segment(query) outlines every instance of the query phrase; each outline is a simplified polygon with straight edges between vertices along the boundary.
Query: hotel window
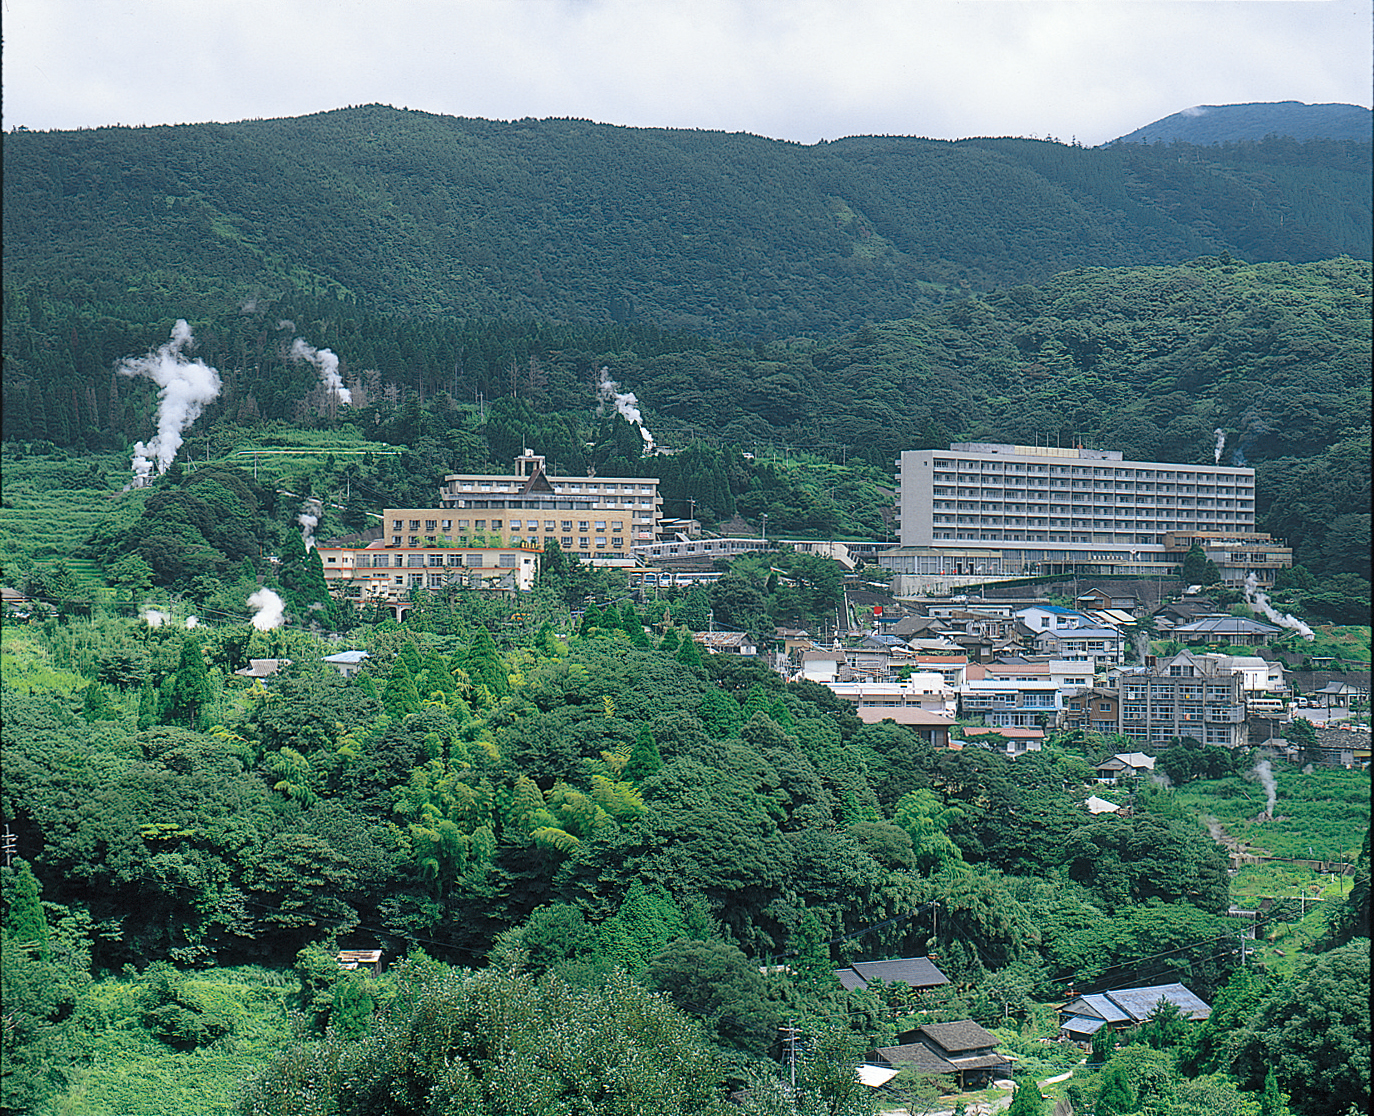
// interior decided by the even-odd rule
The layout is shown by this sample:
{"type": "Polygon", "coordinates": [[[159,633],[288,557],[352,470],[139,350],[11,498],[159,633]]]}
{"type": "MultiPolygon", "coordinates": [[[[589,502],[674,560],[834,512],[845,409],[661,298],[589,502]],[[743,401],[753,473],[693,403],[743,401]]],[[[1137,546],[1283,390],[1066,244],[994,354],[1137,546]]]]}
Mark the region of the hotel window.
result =
{"type": "Polygon", "coordinates": [[[437,529],[437,520],[425,520],[425,530],[432,532],[437,529]]]}
{"type": "Polygon", "coordinates": [[[497,519],[493,519],[491,522],[492,530],[498,531],[502,529],[502,520],[497,519]]]}
{"type": "Polygon", "coordinates": [[[414,531],[418,531],[420,527],[420,522],[417,518],[409,521],[410,530],[414,531]]]}
{"type": "Polygon", "coordinates": [[[572,529],[572,521],[561,521],[561,527],[564,532],[570,532],[572,529]]]}
{"type": "Polygon", "coordinates": [[[568,536],[563,536],[561,539],[561,544],[562,548],[567,549],[572,547],[573,541],[572,537],[568,536]]]}
{"type": "Polygon", "coordinates": [[[623,537],[617,537],[612,539],[612,545],[618,548],[623,547],[624,543],[623,537]]]}
{"type": "Polygon", "coordinates": [[[589,526],[588,521],[579,521],[578,527],[580,531],[587,531],[589,526]]]}
{"type": "Polygon", "coordinates": [[[551,533],[555,531],[557,526],[557,521],[544,521],[544,531],[551,533]]]}
{"type": "Polygon", "coordinates": [[[585,537],[581,537],[579,540],[579,549],[589,549],[589,538],[585,537]]]}
{"type": "Polygon", "coordinates": [[[605,537],[598,537],[596,540],[596,546],[599,548],[605,548],[607,544],[605,537]]]}

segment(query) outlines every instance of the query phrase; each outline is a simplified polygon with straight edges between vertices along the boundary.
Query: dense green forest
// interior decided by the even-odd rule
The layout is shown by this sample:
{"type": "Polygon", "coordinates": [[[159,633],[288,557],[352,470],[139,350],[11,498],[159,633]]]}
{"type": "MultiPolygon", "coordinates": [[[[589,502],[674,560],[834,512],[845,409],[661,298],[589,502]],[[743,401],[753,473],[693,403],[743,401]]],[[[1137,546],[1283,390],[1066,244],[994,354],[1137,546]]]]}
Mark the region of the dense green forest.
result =
{"type": "Polygon", "coordinates": [[[1345,254],[1367,257],[1371,238],[1371,156],[1367,142],[1271,139],[1216,148],[1125,144],[1099,150],[1046,140],[858,137],[806,146],[743,134],[627,128],[563,119],[500,122],[437,116],[371,104],[293,119],[7,135],[4,146],[4,254],[8,282],[40,282],[62,298],[192,317],[289,293],[335,293],[364,307],[412,315],[640,323],[662,329],[755,339],[836,335],[869,322],[901,318],[959,296],[1038,281],[1072,268],[1175,263],[1203,255],[1304,262],[1345,254]]]}
{"type": "Polygon", "coordinates": [[[1297,101],[1197,106],[1152,122],[1118,138],[1115,143],[1182,143],[1200,145],[1263,140],[1267,137],[1286,137],[1297,140],[1338,139],[1358,140],[1368,144],[1374,137],[1374,113],[1365,107],[1348,104],[1307,104],[1297,101]]]}
{"type": "MultiPolygon", "coordinates": [[[[403,629],[391,621],[357,633],[371,657],[363,674],[346,681],[319,660],[331,645],[295,627],[259,632],[244,622],[195,628],[99,615],[5,629],[3,808],[22,860],[5,877],[6,1066],[7,1107],[26,1111],[99,1067],[111,1041],[217,1056],[261,1048],[258,1017],[230,972],[295,970],[288,987],[269,994],[283,1039],[300,1043],[248,1094],[243,1111],[428,1111],[416,1101],[381,1109],[356,1098],[448,1088],[474,1111],[508,1112],[516,1065],[538,1066],[545,1100],[568,1088],[621,1098],[624,1057],[658,1067],[634,1088],[692,1091],[682,1111],[713,1111],[723,1085],[757,1078],[786,1018],[804,1021],[810,1056],[843,1060],[919,1021],[970,1017],[1035,1026],[1039,1005],[1081,988],[1182,980],[1207,998],[1245,995],[1227,1030],[1146,1031],[1139,1042],[1168,1049],[1178,1088],[1202,1073],[1258,1090],[1273,1043],[1293,1045],[1279,1080],[1303,1112],[1341,1111],[1354,1086],[1339,1074],[1319,1085],[1306,1080],[1314,1055],[1296,1038],[1271,1035],[1288,982],[1241,968],[1223,855],[1196,817],[1151,783],[1137,788],[1135,816],[1092,819],[1083,809],[1095,761],[1119,743],[1081,734],[1013,762],[990,750],[936,751],[896,724],[864,725],[823,686],[791,684],[749,660],[700,655],[662,603],[593,609],[574,632],[552,587],[519,605],[464,594],[425,605],[403,629]],[[916,1001],[902,990],[843,993],[828,972],[844,958],[935,953],[954,984],[916,1001]],[[330,950],[375,947],[416,958],[381,983],[340,972],[330,950]],[[581,1032],[576,1051],[537,1038],[559,1015],[616,1021],[612,1033],[581,1032]],[[285,674],[259,682],[231,674],[249,656],[291,658],[285,674]],[[488,1035],[471,1027],[504,1027],[513,1063],[497,1072],[488,1035]],[[307,1078],[338,1100],[301,1108],[307,1078]],[[459,1076],[431,1077],[444,1060],[469,1067],[459,1076]],[[685,1019],[641,997],[661,990],[685,1019]]],[[[1331,948],[1367,931],[1366,891],[1334,896],[1314,918],[1331,948]]],[[[1348,966],[1327,980],[1353,1003],[1361,976],[1348,966]]],[[[572,1112],[649,1111],[591,1099],[572,1112]]],[[[1340,831],[1326,855],[1343,855],[1351,836],[1340,831]]]]}

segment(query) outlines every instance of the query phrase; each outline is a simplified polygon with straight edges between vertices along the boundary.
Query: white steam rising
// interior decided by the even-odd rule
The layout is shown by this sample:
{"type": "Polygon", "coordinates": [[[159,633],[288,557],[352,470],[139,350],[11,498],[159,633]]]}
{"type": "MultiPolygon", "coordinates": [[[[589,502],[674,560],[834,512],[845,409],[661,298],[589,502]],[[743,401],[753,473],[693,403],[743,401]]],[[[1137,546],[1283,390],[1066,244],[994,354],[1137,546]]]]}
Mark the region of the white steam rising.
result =
{"type": "Polygon", "coordinates": [[[190,615],[185,622],[185,628],[189,630],[198,627],[200,623],[199,618],[194,615],[190,615]]]}
{"type": "Polygon", "coordinates": [[[152,628],[159,628],[165,624],[170,623],[172,619],[170,613],[146,606],[140,609],[140,617],[152,628]]]}
{"type": "Polygon", "coordinates": [[[251,621],[256,630],[266,631],[280,627],[284,621],[285,603],[279,595],[267,588],[260,588],[247,598],[247,605],[255,611],[251,621]]]}
{"type": "Polygon", "coordinates": [[[1226,439],[1226,434],[1220,427],[1214,430],[1215,439],[1214,456],[1214,463],[1219,465],[1226,439]]]}
{"type": "Polygon", "coordinates": [[[1266,594],[1258,589],[1258,579],[1254,573],[1249,573],[1245,579],[1244,590],[1247,601],[1252,608],[1257,608],[1274,623],[1297,632],[1304,640],[1312,641],[1315,637],[1313,630],[1303,622],[1289,614],[1281,614],[1272,607],[1266,594]]]}
{"type": "Polygon", "coordinates": [[[348,404],[352,402],[351,393],[343,384],[338,372],[339,359],[330,349],[316,349],[300,338],[295,338],[289,353],[294,361],[308,361],[316,367],[321,382],[327,390],[339,403],[348,404]]]}
{"type": "Polygon", "coordinates": [[[188,322],[179,319],[175,324],[169,341],[142,358],[124,358],[116,369],[123,376],[149,378],[159,385],[156,434],[149,443],[136,442],[132,462],[133,471],[140,480],[146,479],[155,467],[159,475],[164,474],[173,461],[183,441],[183,434],[201,413],[204,406],[217,398],[221,385],[219,373],[199,360],[189,360],[184,352],[195,343],[188,322]]]}
{"type": "Polygon", "coordinates": [[[307,555],[316,544],[314,536],[314,531],[323,512],[321,501],[312,497],[306,499],[296,522],[302,527],[302,538],[307,555]]]}
{"type": "Polygon", "coordinates": [[[1181,110],[1181,115],[1188,117],[1199,117],[1207,114],[1208,110],[1206,106],[1194,106],[1181,110]]]}
{"type": "Polygon", "coordinates": [[[1262,760],[1256,766],[1253,771],[1254,776],[1262,783],[1267,796],[1266,813],[1272,819],[1276,803],[1277,789],[1276,781],[1273,775],[1271,766],[1268,760],[1262,760]]]}
{"type": "Polygon", "coordinates": [[[632,392],[620,393],[617,383],[609,378],[609,368],[603,367],[599,372],[597,391],[600,402],[597,409],[598,414],[603,413],[606,406],[610,404],[638,430],[644,442],[643,452],[647,453],[654,448],[654,440],[651,434],[643,425],[636,395],[632,392]]]}

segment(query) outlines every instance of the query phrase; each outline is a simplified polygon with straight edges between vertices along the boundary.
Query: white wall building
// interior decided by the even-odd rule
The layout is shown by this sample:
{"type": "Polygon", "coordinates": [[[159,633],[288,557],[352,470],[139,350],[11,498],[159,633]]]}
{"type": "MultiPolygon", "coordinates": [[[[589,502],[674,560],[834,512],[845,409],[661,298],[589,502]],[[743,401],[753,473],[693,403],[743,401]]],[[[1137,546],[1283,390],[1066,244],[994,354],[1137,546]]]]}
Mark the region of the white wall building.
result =
{"type": "Polygon", "coordinates": [[[897,463],[898,509],[901,547],[907,552],[881,562],[899,572],[921,575],[1009,577],[1062,571],[1065,566],[1097,565],[1104,572],[1152,574],[1180,559],[1166,548],[1166,535],[1187,531],[1251,534],[1255,527],[1255,473],[1251,468],[1129,461],[1118,451],[963,442],[942,450],[904,451],[897,463]]]}

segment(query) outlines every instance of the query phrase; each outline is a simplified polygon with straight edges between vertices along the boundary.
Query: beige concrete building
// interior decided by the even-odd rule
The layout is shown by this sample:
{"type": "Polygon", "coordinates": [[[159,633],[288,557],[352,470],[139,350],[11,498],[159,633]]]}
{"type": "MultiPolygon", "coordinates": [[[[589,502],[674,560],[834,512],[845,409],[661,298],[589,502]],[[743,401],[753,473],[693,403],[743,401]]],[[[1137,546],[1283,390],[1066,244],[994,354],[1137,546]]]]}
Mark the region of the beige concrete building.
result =
{"type": "Polygon", "coordinates": [[[397,509],[386,512],[384,540],[391,546],[418,545],[420,541],[443,538],[455,545],[544,546],[555,539],[562,549],[596,565],[635,566],[633,546],[655,542],[663,508],[656,477],[549,476],[544,456],[527,451],[515,459],[514,475],[474,474],[448,474],[439,493],[440,509],[397,509]]]}

